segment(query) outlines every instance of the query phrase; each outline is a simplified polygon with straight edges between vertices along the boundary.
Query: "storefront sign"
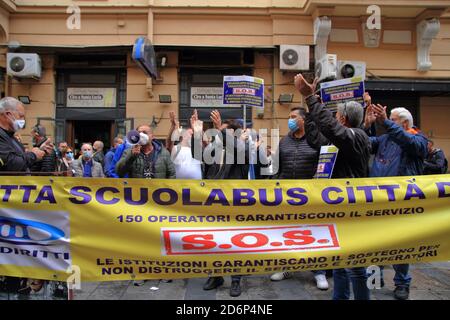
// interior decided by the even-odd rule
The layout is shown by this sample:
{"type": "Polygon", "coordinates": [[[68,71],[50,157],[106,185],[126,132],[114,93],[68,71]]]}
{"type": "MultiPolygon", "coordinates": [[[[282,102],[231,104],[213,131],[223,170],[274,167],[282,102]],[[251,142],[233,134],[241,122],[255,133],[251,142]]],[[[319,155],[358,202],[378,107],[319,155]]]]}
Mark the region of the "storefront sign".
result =
{"type": "Polygon", "coordinates": [[[191,107],[214,107],[218,108],[220,107],[224,107],[223,102],[223,87],[191,87],[191,107]]]}
{"type": "Polygon", "coordinates": [[[116,105],[116,88],[67,88],[67,107],[80,108],[80,107],[103,108],[114,108],[116,105]]]}

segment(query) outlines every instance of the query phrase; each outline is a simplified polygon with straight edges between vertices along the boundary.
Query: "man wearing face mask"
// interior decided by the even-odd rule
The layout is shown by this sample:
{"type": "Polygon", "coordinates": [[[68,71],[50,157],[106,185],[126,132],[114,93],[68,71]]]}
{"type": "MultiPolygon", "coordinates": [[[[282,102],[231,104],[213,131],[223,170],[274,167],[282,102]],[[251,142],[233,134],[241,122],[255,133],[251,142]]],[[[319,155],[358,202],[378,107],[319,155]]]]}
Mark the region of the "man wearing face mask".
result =
{"type": "MultiPolygon", "coordinates": [[[[274,158],[273,166],[274,178],[279,179],[312,179],[316,171],[319,157],[320,145],[316,145],[314,141],[319,134],[316,126],[310,119],[306,120],[306,110],[299,108],[293,108],[289,115],[288,126],[290,130],[287,136],[283,137],[280,142],[278,149],[274,158]]],[[[316,282],[317,288],[321,290],[328,290],[328,284],[324,270],[313,271],[316,282]]],[[[270,277],[272,281],[279,281],[291,277],[291,272],[280,272],[274,274],[270,277]]]]}
{"type": "MultiPolygon", "coordinates": [[[[40,160],[44,157],[46,153],[50,153],[53,149],[53,145],[50,140],[39,147],[41,148],[33,147],[30,152],[26,152],[22,144],[16,139],[15,134],[21,129],[25,129],[25,109],[21,102],[14,98],[10,97],[6,97],[0,100],[0,176],[5,175],[10,175],[19,176],[22,171],[24,175],[30,175],[30,168],[35,162],[40,160]]],[[[4,277],[0,282],[0,290],[15,293],[21,292],[26,286],[27,278],[4,277]]]]}
{"type": "Polygon", "coordinates": [[[116,165],[116,171],[120,177],[124,177],[127,173],[130,178],[142,178],[151,179],[155,178],[160,179],[176,179],[176,174],[175,167],[171,159],[170,153],[168,151],[159,141],[153,139],[152,129],[147,125],[142,125],[137,128],[137,130],[141,135],[139,143],[124,151],[120,160],[116,165]]]}
{"type": "MultiPolygon", "coordinates": [[[[55,150],[52,150],[49,154],[45,155],[42,160],[36,162],[32,165],[31,170],[33,172],[54,172],[56,168],[56,164],[57,158],[55,150]]],[[[38,147],[38,148],[48,140],[49,140],[46,135],[46,128],[40,125],[37,125],[32,128],[31,133],[33,143],[33,147],[38,147]]]]}
{"type": "Polygon", "coordinates": [[[47,153],[50,154],[53,149],[53,145],[49,139],[38,147],[33,147],[30,152],[25,152],[23,145],[20,144],[14,136],[15,133],[21,129],[25,129],[25,109],[21,102],[14,98],[10,97],[6,97],[0,100],[0,175],[4,174],[7,172],[30,172],[30,167],[37,161],[41,160],[47,153]]]}
{"type": "Polygon", "coordinates": [[[104,177],[103,169],[100,163],[96,162],[93,158],[93,146],[89,143],[84,143],[81,148],[82,155],[78,160],[73,161],[72,165],[74,172],[74,177],[104,177]]]}
{"type": "MultiPolygon", "coordinates": [[[[210,117],[215,129],[221,133],[215,137],[215,141],[212,143],[214,151],[214,157],[215,161],[207,167],[205,179],[238,179],[247,180],[249,176],[249,136],[248,132],[242,130],[241,124],[237,120],[231,119],[222,123],[221,115],[218,110],[213,110],[210,117]],[[227,139],[233,139],[233,143],[227,143],[227,139]],[[245,159],[238,159],[243,154],[245,159]],[[215,151],[219,151],[219,155],[215,154],[215,151]]],[[[230,296],[237,297],[241,295],[241,281],[242,275],[232,275],[231,279],[230,296]]],[[[203,290],[213,290],[224,284],[224,278],[220,276],[219,277],[211,276],[207,280],[203,287],[203,290]]]]}
{"type": "Polygon", "coordinates": [[[105,156],[103,152],[104,147],[104,143],[101,141],[95,141],[93,145],[94,156],[93,159],[98,162],[102,165],[102,168],[104,165],[104,160],[105,156]]]}

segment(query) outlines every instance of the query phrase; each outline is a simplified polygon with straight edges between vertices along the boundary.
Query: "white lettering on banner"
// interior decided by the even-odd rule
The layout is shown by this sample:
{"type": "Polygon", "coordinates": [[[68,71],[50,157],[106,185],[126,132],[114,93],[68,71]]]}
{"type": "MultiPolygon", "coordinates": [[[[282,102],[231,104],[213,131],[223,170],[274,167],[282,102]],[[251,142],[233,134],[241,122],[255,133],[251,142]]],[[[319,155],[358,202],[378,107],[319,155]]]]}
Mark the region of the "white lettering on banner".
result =
{"type": "Polygon", "coordinates": [[[224,228],[162,228],[162,255],[175,255],[245,253],[265,253],[285,251],[307,251],[336,250],[340,249],[337,233],[336,224],[325,224],[323,225],[310,225],[253,227],[243,228],[236,227],[224,228]]]}

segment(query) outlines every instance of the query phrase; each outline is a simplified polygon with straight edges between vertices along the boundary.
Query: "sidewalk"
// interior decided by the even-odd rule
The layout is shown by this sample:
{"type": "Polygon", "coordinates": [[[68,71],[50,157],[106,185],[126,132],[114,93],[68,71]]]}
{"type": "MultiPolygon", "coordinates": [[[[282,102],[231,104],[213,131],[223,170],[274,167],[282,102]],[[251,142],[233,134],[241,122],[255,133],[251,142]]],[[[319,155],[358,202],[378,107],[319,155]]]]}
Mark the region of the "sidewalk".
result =
{"type": "MultiPolygon", "coordinates": [[[[292,278],[278,282],[274,282],[269,279],[269,275],[242,277],[242,293],[240,297],[234,298],[229,297],[230,277],[225,277],[224,285],[215,290],[204,291],[202,287],[207,278],[181,279],[167,283],[159,280],[150,280],[139,286],[135,286],[132,281],[82,283],[82,289],[75,291],[75,300],[329,300],[332,296],[333,280],[329,279],[330,288],[326,291],[321,291],[316,288],[312,272],[295,273],[292,278]]],[[[412,282],[410,290],[410,300],[450,300],[450,261],[441,263],[428,263],[411,265],[412,282]]],[[[392,279],[395,274],[391,266],[385,268],[385,288],[371,291],[371,299],[376,300],[394,300],[393,293],[394,285],[392,279]]],[[[40,300],[52,300],[48,292],[41,292],[27,296],[9,296],[9,299],[40,300]]],[[[0,292],[0,300],[8,300],[8,295],[0,292]]]]}
{"type": "MultiPolygon", "coordinates": [[[[158,280],[149,280],[141,286],[134,286],[132,281],[125,281],[101,283],[88,283],[82,284],[82,290],[76,292],[75,299],[88,300],[102,299],[125,300],[234,300],[327,300],[332,298],[332,279],[329,279],[330,289],[326,291],[321,291],[316,288],[312,273],[308,272],[294,273],[292,278],[278,282],[274,282],[269,279],[269,275],[244,277],[241,282],[242,288],[242,293],[240,297],[234,298],[229,297],[230,277],[225,277],[225,284],[216,290],[204,291],[202,287],[206,279],[202,278],[175,280],[169,284],[158,280]]],[[[411,266],[412,282],[410,293],[410,300],[450,300],[450,262],[443,263],[432,263],[416,264],[411,266]]],[[[394,285],[392,281],[394,274],[392,267],[386,267],[384,272],[386,286],[380,290],[371,290],[373,300],[394,300],[393,293],[394,285]]]]}

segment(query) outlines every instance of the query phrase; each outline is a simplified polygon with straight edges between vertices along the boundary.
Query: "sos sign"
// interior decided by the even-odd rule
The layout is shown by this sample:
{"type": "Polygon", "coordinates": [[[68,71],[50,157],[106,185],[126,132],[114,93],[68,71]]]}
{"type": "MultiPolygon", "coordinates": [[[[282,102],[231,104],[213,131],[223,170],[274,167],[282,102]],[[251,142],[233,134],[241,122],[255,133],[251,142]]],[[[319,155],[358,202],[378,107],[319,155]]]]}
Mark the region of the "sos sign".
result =
{"type": "Polygon", "coordinates": [[[218,228],[162,228],[161,232],[163,255],[219,254],[238,253],[256,253],[290,251],[314,251],[324,249],[333,250],[340,249],[335,224],[325,224],[323,225],[306,225],[284,226],[252,227],[244,228],[240,227],[218,228]]]}

